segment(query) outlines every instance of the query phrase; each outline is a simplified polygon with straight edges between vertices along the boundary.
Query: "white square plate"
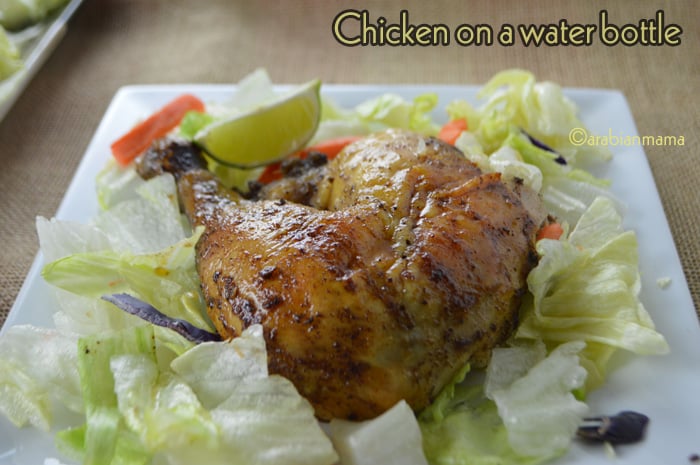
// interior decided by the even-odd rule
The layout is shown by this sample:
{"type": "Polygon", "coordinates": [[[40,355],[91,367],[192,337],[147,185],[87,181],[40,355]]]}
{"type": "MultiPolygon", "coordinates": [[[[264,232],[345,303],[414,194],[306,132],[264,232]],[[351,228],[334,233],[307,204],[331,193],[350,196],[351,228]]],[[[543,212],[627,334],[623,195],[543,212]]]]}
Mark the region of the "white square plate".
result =
{"type": "MultiPolygon", "coordinates": [[[[659,357],[619,357],[615,359],[617,367],[604,387],[591,394],[588,401],[593,414],[613,414],[623,410],[634,410],[647,414],[651,419],[646,438],[641,444],[616,447],[616,465],[647,465],[688,464],[690,454],[700,453],[700,327],[675,247],[643,149],[638,146],[612,146],[614,157],[602,174],[613,181],[612,191],[628,205],[624,224],[638,234],[642,283],[641,299],[671,347],[671,354],[659,357]],[[671,278],[671,285],[663,291],[657,284],[657,278],[671,278]]],[[[94,186],[94,178],[110,156],[110,144],[134,124],[178,95],[187,92],[195,94],[207,102],[227,100],[236,87],[228,85],[169,85],[165,86],[134,86],[122,88],[115,96],[89,146],[57,213],[57,218],[85,222],[95,215],[98,209],[94,186]]],[[[638,134],[624,96],[618,91],[586,89],[566,89],[564,93],[579,105],[581,118],[592,134],[604,135],[633,136],[638,134]]],[[[445,120],[444,105],[458,97],[475,102],[478,88],[462,86],[357,86],[325,85],[321,92],[343,106],[349,107],[385,92],[393,92],[408,98],[426,92],[437,92],[440,104],[435,116],[438,121],[445,120]]],[[[3,417],[0,421],[0,465],[31,465],[43,463],[44,458],[57,456],[51,436],[29,428],[17,430],[3,417]]],[[[52,326],[52,293],[39,274],[44,262],[40,254],[35,261],[4,326],[27,323],[42,326],[52,326]]],[[[603,447],[575,444],[567,455],[554,463],[559,464],[613,464],[603,447]]]]}

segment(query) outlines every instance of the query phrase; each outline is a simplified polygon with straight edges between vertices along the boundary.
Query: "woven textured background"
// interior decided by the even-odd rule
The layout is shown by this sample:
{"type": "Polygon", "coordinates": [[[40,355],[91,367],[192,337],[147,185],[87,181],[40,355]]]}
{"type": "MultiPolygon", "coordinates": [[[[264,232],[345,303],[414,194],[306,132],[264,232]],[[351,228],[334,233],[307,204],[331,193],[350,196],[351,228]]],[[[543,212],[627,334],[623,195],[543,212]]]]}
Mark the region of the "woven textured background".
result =
{"type": "Polygon", "coordinates": [[[684,135],[685,147],[649,147],[645,148],[697,310],[700,302],[700,165],[698,161],[698,130],[700,123],[697,94],[700,71],[700,17],[694,1],[640,2],[518,1],[362,2],[373,18],[383,15],[395,21],[401,8],[409,11],[412,22],[444,23],[453,28],[462,23],[493,25],[496,30],[502,23],[555,23],[564,17],[571,23],[596,23],[599,9],[607,8],[611,21],[622,25],[653,17],[657,9],[663,8],[668,23],[679,23],[683,28],[682,43],[679,47],[607,47],[596,41],[591,47],[460,47],[342,47],[331,36],[331,23],[336,14],[352,4],[348,2],[320,1],[254,2],[163,0],[86,0],[69,24],[68,33],[0,125],[0,325],[11,307],[38,248],[33,222],[37,215],[53,216],[91,137],[116,90],[123,85],[155,83],[233,83],[257,67],[266,67],[275,82],[296,84],[317,76],[327,83],[481,84],[501,69],[519,67],[533,71],[539,79],[555,80],[565,86],[620,89],[627,97],[640,135],[684,135]]]}

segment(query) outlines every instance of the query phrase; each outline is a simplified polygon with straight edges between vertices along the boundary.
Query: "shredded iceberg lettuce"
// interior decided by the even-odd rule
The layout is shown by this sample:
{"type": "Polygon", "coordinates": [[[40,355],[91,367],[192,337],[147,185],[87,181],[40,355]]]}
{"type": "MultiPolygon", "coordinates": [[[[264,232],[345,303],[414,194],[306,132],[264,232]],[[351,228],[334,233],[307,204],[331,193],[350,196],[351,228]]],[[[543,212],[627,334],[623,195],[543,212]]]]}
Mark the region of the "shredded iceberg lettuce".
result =
{"type": "Polygon", "coordinates": [[[266,349],[261,326],[255,324],[234,340],[201,344],[172,359],[161,360],[153,325],[144,325],[82,338],[72,348],[76,363],[86,423],[59,432],[56,439],[60,451],[84,464],[140,464],[159,463],[172,465],[198,463],[229,465],[254,463],[274,465],[332,465],[339,459],[331,442],[316,420],[312,406],[296,390],[290,381],[279,376],[268,374],[266,349]]]}
{"type": "Polygon", "coordinates": [[[152,305],[170,317],[186,319],[196,326],[205,329],[212,329],[211,324],[205,316],[203,300],[198,291],[198,278],[195,268],[193,248],[204,229],[198,228],[193,236],[180,241],[160,252],[149,254],[136,255],[129,253],[117,253],[111,250],[100,252],[74,254],[47,264],[42,272],[42,276],[50,284],[78,295],[97,299],[106,294],[121,293],[128,293],[152,305]]]}
{"type": "Polygon", "coordinates": [[[353,422],[345,420],[334,419],[329,423],[330,436],[339,455],[342,465],[428,465],[423,451],[421,433],[416,417],[408,404],[402,400],[393,407],[374,419],[361,422],[353,422]]]}
{"type": "Polygon", "coordinates": [[[577,106],[564,95],[560,86],[551,82],[537,82],[533,74],[523,70],[514,69],[497,73],[481,90],[478,95],[486,101],[477,109],[465,101],[456,101],[449,104],[447,110],[451,119],[466,118],[471,131],[476,133],[486,153],[492,153],[500,147],[515,128],[522,130],[551,147],[563,156],[569,164],[576,166],[611,158],[611,153],[604,147],[575,146],[568,140],[571,129],[585,127],[577,115],[577,106]]]}
{"type": "Polygon", "coordinates": [[[117,163],[114,159],[109,159],[102,170],[98,174],[96,178],[96,191],[98,203],[102,210],[106,210],[115,205],[123,201],[131,199],[138,198],[137,189],[146,182],[136,172],[131,166],[127,167],[123,167],[117,163]]]}
{"type": "Polygon", "coordinates": [[[75,412],[82,412],[82,398],[77,367],[77,337],[51,329],[46,329],[25,325],[9,327],[0,338],[0,410],[17,428],[28,424],[47,432],[53,423],[54,414],[62,405],[75,412]]]}
{"type": "Polygon", "coordinates": [[[521,358],[519,352],[529,350],[521,347],[495,349],[491,361],[485,384],[485,394],[496,403],[499,414],[507,430],[509,443],[518,454],[534,457],[545,457],[561,455],[567,450],[588,408],[586,404],[576,399],[572,392],[582,387],[587,374],[585,369],[579,365],[578,354],[586,344],[578,340],[560,345],[545,358],[539,360],[522,376],[516,371],[511,379],[503,376],[502,371],[497,383],[492,379],[495,372],[513,356],[521,358]]]}
{"type": "MultiPolygon", "coordinates": [[[[109,165],[97,179],[97,190],[110,200],[103,203],[104,209],[88,224],[37,218],[37,229],[43,254],[48,263],[42,271],[43,278],[57,289],[56,296],[62,311],[54,315],[55,322],[65,329],[86,333],[123,328],[140,322],[98,299],[103,295],[118,292],[128,292],[158,308],[171,317],[184,318],[201,328],[212,329],[211,324],[205,316],[204,303],[199,291],[194,259],[194,246],[202,232],[201,228],[193,232],[179,210],[176,186],[172,175],[165,174],[146,181],[135,181],[118,167],[109,165]]],[[[169,337],[165,331],[158,331],[158,336],[169,337]]]]}
{"type": "Polygon", "coordinates": [[[424,450],[431,464],[451,464],[455,463],[517,465],[542,463],[565,453],[572,440],[574,433],[589,408],[571,393],[583,384],[587,372],[579,365],[577,354],[585,344],[573,342],[559,347],[547,356],[543,345],[537,344],[495,349],[483,385],[464,382],[465,371],[461,372],[440,394],[434,403],[421,413],[419,419],[423,437],[424,450]]]}
{"type": "Polygon", "coordinates": [[[478,108],[465,101],[459,100],[450,103],[446,108],[450,119],[465,118],[469,128],[458,139],[455,145],[464,152],[466,157],[487,171],[499,171],[507,178],[516,177],[541,194],[545,205],[550,213],[558,217],[559,221],[574,225],[596,197],[605,196],[613,200],[621,212],[623,207],[608,190],[609,181],[597,178],[584,169],[608,160],[612,157],[606,147],[576,146],[569,141],[569,134],[572,129],[585,127],[577,115],[577,106],[565,96],[559,86],[550,82],[537,82],[531,73],[521,70],[509,70],[496,74],[477,95],[485,100],[478,108]],[[542,149],[543,143],[554,151],[542,149]],[[539,147],[532,138],[540,142],[539,147]]]}
{"type": "Polygon", "coordinates": [[[313,409],[288,380],[275,375],[268,375],[266,350],[261,327],[255,324],[234,340],[201,344],[174,359],[168,371],[159,370],[152,357],[127,355],[112,358],[110,366],[116,381],[115,390],[119,409],[131,431],[137,435],[148,452],[156,455],[170,464],[206,463],[211,465],[263,463],[268,464],[331,464],[338,460],[331,443],[315,419],[313,409]]]}
{"type": "Polygon", "coordinates": [[[522,322],[517,331],[517,337],[539,340],[551,345],[572,341],[584,341],[588,344],[581,354],[588,372],[587,388],[591,389],[604,383],[607,361],[617,348],[645,355],[666,353],[670,349],[664,337],[655,330],[653,322],[639,299],[640,283],[637,242],[634,231],[623,231],[622,220],[610,199],[601,197],[593,201],[569,236],[563,240],[543,239],[536,244],[541,260],[528,276],[528,286],[532,297],[523,308],[522,322]]]}
{"type": "Polygon", "coordinates": [[[449,397],[449,401],[434,404],[422,413],[419,418],[423,441],[423,449],[430,465],[464,464],[477,465],[532,465],[543,462],[539,459],[519,456],[509,444],[506,430],[498,413],[495,403],[484,396],[482,386],[462,382],[453,386],[453,395],[449,397]],[[435,405],[447,407],[436,411],[435,405]]]}
{"type": "MultiPolygon", "coordinates": [[[[77,348],[78,366],[85,410],[85,423],[82,427],[70,429],[58,436],[58,440],[62,441],[62,434],[72,439],[78,430],[83,438],[82,446],[71,450],[67,440],[63,445],[64,450],[70,451],[72,456],[80,458],[83,465],[92,465],[112,463],[114,456],[121,450],[121,444],[134,442],[133,435],[124,427],[118,407],[114,386],[115,382],[110,369],[110,362],[116,354],[143,354],[155,359],[156,346],[152,326],[140,326],[127,329],[115,334],[109,334],[85,337],[79,340],[77,348]]],[[[73,448],[79,445],[72,443],[73,448]]]]}
{"type": "Polygon", "coordinates": [[[322,98],[321,120],[318,129],[311,141],[310,145],[320,141],[344,136],[357,135],[365,135],[390,128],[396,128],[409,129],[427,135],[436,135],[440,128],[434,121],[431,114],[438,102],[437,94],[427,93],[417,96],[411,102],[396,94],[387,93],[361,103],[352,109],[342,108],[326,97],[322,98]]]}
{"type": "Polygon", "coordinates": [[[48,262],[80,252],[99,252],[107,250],[137,254],[157,252],[191,235],[192,231],[187,221],[180,212],[177,197],[177,189],[173,176],[167,173],[145,181],[138,177],[133,168],[125,169],[113,163],[109,163],[98,176],[96,186],[103,210],[87,224],[55,219],[49,220],[41,217],[37,218],[37,228],[41,250],[48,262]]]}

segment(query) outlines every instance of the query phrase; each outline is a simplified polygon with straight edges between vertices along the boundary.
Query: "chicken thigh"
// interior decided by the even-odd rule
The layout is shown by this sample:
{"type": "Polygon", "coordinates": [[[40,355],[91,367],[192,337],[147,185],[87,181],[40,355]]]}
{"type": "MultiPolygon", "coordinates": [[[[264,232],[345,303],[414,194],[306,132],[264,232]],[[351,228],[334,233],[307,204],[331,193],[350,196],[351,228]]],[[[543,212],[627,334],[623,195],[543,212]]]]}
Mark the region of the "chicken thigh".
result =
{"type": "Polygon", "coordinates": [[[518,182],[506,183],[498,173],[483,173],[450,144],[409,132],[392,130],[357,141],[326,164],[310,165],[296,174],[264,186],[252,201],[222,186],[205,167],[196,147],[163,144],[150,150],[139,164],[139,172],[146,177],[165,170],[176,174],[181,203],[192,224],[206,226],[196,248],[197,267],[208,312],[219,333],[226,338],[235,337],[251,324],[263,325],[270,372],[286,376],[313,405],[319,419],[341,418],[358,420],[374,418],[404,398],[416,412],[426,406],[463,365],[485,366],[492,348],[510,336],[516,324],[520,299],[526,288],[526,277],[536,261],[535,236],[545,217],[537,195],[518,182]]]}

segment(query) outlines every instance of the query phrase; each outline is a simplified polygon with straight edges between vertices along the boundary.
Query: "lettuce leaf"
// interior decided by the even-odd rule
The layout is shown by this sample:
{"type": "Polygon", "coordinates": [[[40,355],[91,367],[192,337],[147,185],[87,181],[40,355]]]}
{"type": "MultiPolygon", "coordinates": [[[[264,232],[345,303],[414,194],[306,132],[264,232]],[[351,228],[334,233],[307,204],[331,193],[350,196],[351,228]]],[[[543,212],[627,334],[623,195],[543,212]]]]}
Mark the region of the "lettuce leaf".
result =
{"type": "Polygon", "coordinates": [[[146,450],[167,464],[207,463],[211,465],[224,464],[332,464],[338,459],[329,440],[315,420],[313,409],[288,380],[275,375],[268,377],[266,350],[261,326],[255,325],[233,340],[200,344],[176,358],[170,364],[171,370],[159,370],[153,358],[128,354],[111,360],[119,409],[129,429],[139,437],[146,450]]]}
{"type": "Polygon", "coordinates": [[[328,98],[322,98],[322,105],[321,120],[316,133],[310,142],[310,145],[325,140],[343,136],[360,135],[365,135],[391,128],[409,129],[425,135],[436,135],[440,127],[433,121],[431,113],[437,105],[438,99],[436,94],[427,93],[416,96],[411,102],[396,94],[386,93],[372,99],[362,102],[352,109],[340,108],[328,98]]]}
{"type": "Polygon", "coordinates": [[[584,341],[588,344],[580,354],[588,371],[587,389],[593,389],[603,383],[609,358],[615,350],[622,349],[644,355],[668,353],[669,348],[665,338],[655,330],[652,320],[638,297],[640,286],[637,242],[635,232],[623,230],[621,218],[610,199],[602,197],[596,199],[583,215],[568,239],[558,241],[545,239],[536,243],[540,261],[528,276],[528,287],[533,297],[524,307],[521,324],[516,337],[540,340],[550,346],[572,341],[584,341]]]}
{"type": "Polygon", "coordinates": [[[587,406],[575,398],[572,392],[582,386],[586,373],[575,354],[584,346],[580,341],[559,347],[548,356],[543,345],[537,344],[495,349],[483,384],[476,384],[478,377],[464,382],[465,369],[439,395],[435,402],[420,414],[419,421],[423,436],[424,451],[431,464],[444,464],[467,463],[475,465],[518,465],[543,463],[565,453],[583,416],[587,411],[587,406]]]}
{"type": "Polygon", "coordinates": [[[149,303],[170,317],[187,319],[191,323],[204,329],[212,329],[211,324],[203,312],[204,304],[201,296],[197,291],[199,283],[195,268],[194,247],[204,228],[198,228],[193,236],[185,239],[160,252],[150,254],[136,255],[129,253],[119,253],[109,250],[101,252],[74,254],[47,264],[42,271],[42,275],[48,283],[77,295],[99,299],[102,295],[123,292],[129,293],[149,303]]]}
{"type": "Polygon", "coordinates": [[[210,342],[199,344],[176,359],[171,364],[172,370],[186,381],[194,390],[205,407],[210,409],[219,405],[231,395],[231,386],[239,382],[243,379],[261,379],[268,376],[266,347],[262,334],[262,326],[256,325],[246,330],[242,336],[223,343],[210,342]]]}
{"type": "Polygon", "coordinates": [[[578,117],[576,105],[564,95],[560,86],[551,82],[537,82],[533,73],[518,69],[512,69],[498,73],[480,90],[478,97],[486,100],[477,109],[465,101],[452,102],[447,108],[450,119],[466,118],[471,132],[476,134],[486,153],[492,153],[500,147],[515,128],[526,132],[558,152],[573,166],[586,165],[611,159],[611,153],[604,147],[575,146],[568,140],[571,129],[585,127],[578,117]]]}
{"type": "MultiPolygon", "coordinates": [[[[222,440],[226,445],[225,454],[218,456],[218,462],[207,458],[204,463],[227,465],[232,464],[246,465],[251,463],[289,465],[328,465],[337,463],[338,457],[330,441],[318,424],[312,407],[307,400],[300,396],[290,381],[278,375],[272,375],[258,380],[244,379],[236,385],[227,399],[211,412],[215,420],[221,426],[222,440]]],[[[188,449],[189,459],[180,461],[183,465],[194,463],[199,456],[188,449]]]]}
{"type": "Polygon", "coordinates": [[[35,24],[41,21],[58,8],[66,4],[69,0],[34,0],[30,1],[22,0],[6,0],[2,2],[2,15],[0,15],[0,26],[16,32],[35,24]]]}
{"type": "Polygon", "coordinates": [[[541,349],[534,348],[535,355],[529,353],[530,349],[521,347],[495,349],[490,364],[485,383],[485,394],[495,402],[508,434],[508,440],[514,451],[523,456],[538,457],[553,457],[563,454],[568,448],[588,408],[583,402],[578,401],[572,393],[583,386],[587,373],[579,364],[578,354],[586,344],[580,341],[574,341],[557,346],[545,359],[537,359],[541,349]],[[522,363],[524,350],[530,359],[513,372],[512,378],[504,377],[502,365],[514,366],[511,357],[522,363]],[[523,377],[519,371],[526,367],[530,368],[523,377]],[[497,382],[493,379],[494,373],[501,372],[497,382]],[[536,360],[537,364],[531,364],[531,360],[536,360]]]}
{"type": "Polygon", "coordinates": [[[96,216],[92,223],[109,238],[112,251],[127,252],[138,254],[156,252],[183,239],[191,234],[191,228],[179,209],[177,190],[173,176],[167,173],[146,181],[135,189],[138,198],[124,200],[115,204],[107,210],[96,216]]]}
{"type": "Polygon", "coordinates": [[[180,136],[188,140],[193,140],[198,132],[210,124],[216,121],[216,118],[212,115],[208,113],[204,113],[197,111],[189,111],[184,116],[178,128],[180,136]]]}
{"type": "Polygon", "coordinates": [[[46,260],[50,262],[73,254],[85,252],[98,252],[106,250],[139,254],[157,252],[191,235],[192,231],[187,221],[180,212],[176,185],[173,176],[167,173],[145,181],[138,177],[132,168],[126,170],[111,164],[98,176],[97,190],[103,199],[103,210],[87,224],[83,224],[64,220],[37,218],[37,229],[41,250],[46,260]]]}
{"type": "Polygon", "coordinates": [[[83,403],[77,366],[77,336],[62,333],[56,330],[39,328],[27,325],[20,325],[7,328],[0,337],[0,410],[17,428],[28,424],[47,432],[52,424],[55,412],[64,407],[71,411],[79,413],[83,411],[83,403]]]}
{"type": "Polygon", "coordinates": [[[362,121],[368,123],[378,123],[387,127],[408,129],[428,135],[435,135],[439,129],[432,120],[430,114],[437,104],[439,98],[433,93],[426,93],[415,97],[411,103],[396,94],[387,93],[364,102],[355,107],[355,111],[362,121]]]}
{"type": "Polygon", "coordinates": [[[246,112],[262,106],[276,98],[279,94],[275,90],[274,85],[267,71],[263,68],[258,68],[241,79],[236,85],[236,89],[229,99],[220,104],[208,104],[207,109],[210,112],[217,118],[224,118],[233,114],[246,112]]]}
{"type": "Polygon", "coordinates": [[[115,382],[110,366],[110,361],[116,356],[124,354],[135,354],[155,360],[156,354],[156,346],[152,327],[148,325],[131,328],[119,332],[81,338],[78,342],[77,353],[77,364],[85,411],[85,425],[77,428],[68,429],[57,436],[59,449],[80,460],[83,465],[129,463],[121,459],[113,460],[117,455],[121,456],[124,450],[129,451],[130,458],[135,451],[139,463],[146,463],[149,457],[148,451],[142,448],[122,422],[115,392],[115,382]]]}
{"type": "Polygon", "coordinates": [[[498,73],[480,90],[479,97],[486,100],[477,108],[462,100],[453,101],[446,107],[450,119],[466,118],[469,127],[456,142],[457,147],[464,152],[466,157],[487,171],[498,171],[508,178],[521,178],[528,186],[541,193],[546,209],[561,221],[573,226],[596,197],[605,196],[613,200],[621,212],[623,207],[608,190],[609,181],[597,178],[585,170],[590,166],[609,160],[612,154],[604,147],[575,146],[568,140],[571,129],[585,127],[578,118],[576,105],[563,94],[559,86],[550,82],[537,82],[530,72],[515,69],[498,73]],[[529,135],[556,151],[552,152],[535,145],[529,135]],[[517,155],[512,157],[511,151],[515,151],[517,155]]]}
{"type": "Polygon", "coordinates": [[[533,465],[543,462],[539,459],[523,457],[514,452],[508,441],[507,433],[494,402],[485,397],[482,386],[464,383],[454,386],[454,394],[448,408],[435,413],[431,405],[418,417],[423,439],[423,448],[428,461],[432,465],[466,464],[473,465],[533,465]],[[441,417],[439,421],[432,420],[433,417],[441,417]]]}
{"type": "Polygon", "coordinates": [[[78,397],[85,415],[85,423],[62,431],[57,436],[57,447],[66,455],[84,464],[117,465],[137,465],[159,463],[172,465],[198,463],[229,465],[257,463],[263,465],[332,465],[338,458],[330,441],[318,424],[312,407],[296,390],[290,381],[276,375],[268,376],[266,349],[261,326],[256,324],[234,340],[198,345],[173,358],[163,357],[152,324],[84,337],[71,345],[75,364],[71,368],[75,379],[79,375],[78,397]]]}
{"type": "Polygon", "coordinates": [[[147,181],[140,177],[132,166],[123,167],[116,162],[111,156],[105,165],[96,176],[95,184],[98,203],[101,209],[106,210],[115,205],[123,201],[138,198],[137,189],[147,181]]]}
{"type": "MultiPolygon", "coordinates": [[[[87,224],[37,217],[37,229],[43,254],[48,262],[41,274],[47,282],[57,288],[56,295],[62,310],[54,316],[54,320],[61,328],[85,335],[111,329],[116,330],[143,323],[100,300],[102,295],[125,291],[149,303],[173,318],[184,318],[202,328],[211,329],[199,289],[199,281],[195,268],[194,247],[203,229],[192,231],[180,212],[177,202],[177,189],[172,175],[165,174],[146,181],[132,182],[125,172],[109,175],[110,169],[102,173],[102,181],[98,181],[98,191],[102,190],[105,197],[111,199],[93,221],[87,224]],[[113,180],[125,178],[129,179],[124,182],[113,180]]],[[[156,330],[158,339],[169,339],[177,346],[180,342],[168,335],[165,330],[156,330]]]]}
{"type": "Polygon", "coordinates": [[[414,413],[405,401],[400,401],[393,407],[374,419],[361,422],[333,419],[329,425],[329,434],[340,457],[342,465],[372,465],[376,464],[391,465],[428,465],[425,455],[421,446],[422,440],[421,432],[414,413]]]}
{"type": "Polygon", "coordinates": [[[230,341],[201,344],[177,358],[171,364],[173,371],[191,387],[204,407],[210,410],[213,421],[220,427],[220,448],[209,453],[190,449],[168,454],[177,463],[187,464],[196,461],[213,464],[243,464],[254,463],[277,464],[333,464],[337,458],[330,441],[320,428],[314,416],[313,408],[296,390],[289,380],[276,375],[267,375],[267,354],[261,325],[254,325],[244,331],[241,336],[230,341]]]}
{"type": "Polygon", "coordinates": [[[178,451],[185,445],[191,447],[214,448],[218,446],[219,429],[212,419],[211,414],[201,404],[191,387],[170,372],[159,370],[156,361],[148,357],[136,355],[124,354],[111,359],[110,365],[115,381],[114,391],[118,400],[118,409],[128,427],[140,440],[145,450],[152,454],[169,454],[172,448],[178,451]]]}

